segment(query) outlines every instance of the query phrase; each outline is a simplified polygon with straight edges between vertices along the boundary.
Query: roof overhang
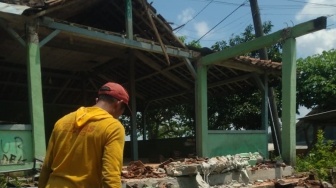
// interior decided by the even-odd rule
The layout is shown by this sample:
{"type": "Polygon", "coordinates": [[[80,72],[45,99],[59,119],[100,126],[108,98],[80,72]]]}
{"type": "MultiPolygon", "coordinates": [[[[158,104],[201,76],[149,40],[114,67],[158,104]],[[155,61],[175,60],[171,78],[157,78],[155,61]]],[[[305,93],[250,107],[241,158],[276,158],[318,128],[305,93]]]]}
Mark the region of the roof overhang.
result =
{"type": "Polygon", "coordinates": [[[306,122],[311,122],[328,123],[336,123],[336,110],[330,110],[332,111],[328,111],[305,116],[306,117],[299,118],[299,120],[302,120],[306,122]]]}

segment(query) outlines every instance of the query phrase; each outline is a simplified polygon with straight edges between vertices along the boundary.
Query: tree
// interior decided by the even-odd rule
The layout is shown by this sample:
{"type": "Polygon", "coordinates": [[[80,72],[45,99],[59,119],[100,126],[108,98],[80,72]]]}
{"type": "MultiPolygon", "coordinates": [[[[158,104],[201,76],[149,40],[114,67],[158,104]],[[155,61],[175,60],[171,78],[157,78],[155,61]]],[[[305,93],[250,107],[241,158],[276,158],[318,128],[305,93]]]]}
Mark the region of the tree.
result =
{"type": "Polygon", "coordinates": [[[256,87],[249,90],[239,91],[234,93],[230,93],[224,96],[208,96],[208,102],[209,130],[229,130],[233,129],[237,130],[244,129],[256,130],[261,128],[261,109],[260,111],[261,103],[261,94],[256,87]]]}
{"type": "Polygon", "coordinates": [[[182,105],[178,104],[170,106],[162,107],[157,107],[150,109],[146,115],[146,124],[148,132],[148,139],[158,139],[167,138],[182,137],[193,136],[195,135],[194,128],[194,122],[193,118],[194,110],[191,106],[193,105],[187,104],[182,105]]]}
{"type": "Polygon", "coordinates": [[[322,54],[317,55],[309,56],[305,59],[301,58],[297,60],[297,104],[304,106],[308,108],[318,108],[324,111],[328,110],[335,109],[336,103],[336,50],[333,49],[328,51],[323,51],[322,54]]]}
{"type": "Polygon", "coordinates": [[[187,43],[186,42],[187,39],[186,36],[180,36],[178,37],[180,41],[181,40],[184,44],[185,42],[185,45],[189,47],[200,48],[202,47],[199,41],[192,40],[191,42],[187,43]]]}

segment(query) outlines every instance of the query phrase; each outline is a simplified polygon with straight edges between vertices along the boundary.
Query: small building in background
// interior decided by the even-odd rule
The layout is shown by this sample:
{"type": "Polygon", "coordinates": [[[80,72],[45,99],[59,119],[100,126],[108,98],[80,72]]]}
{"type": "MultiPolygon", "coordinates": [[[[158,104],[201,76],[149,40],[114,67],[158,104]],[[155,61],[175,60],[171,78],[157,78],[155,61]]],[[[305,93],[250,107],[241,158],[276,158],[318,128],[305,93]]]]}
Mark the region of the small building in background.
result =
{"type": "Polygon", "coordinates": [[[303,145],[308,146],[308,152],[316,142],[317,140],[317,133],[319,129],[324,131],[324,138],[327,140],[331,140],[336,141],[336,110],[327,111],[323,112],[319,112],[319,111],[314,109],[310,112],[304,117],[300,118],[298,122],[296,127],[297,131],[297,135],[296,139],[297,145],[303,145]]]}

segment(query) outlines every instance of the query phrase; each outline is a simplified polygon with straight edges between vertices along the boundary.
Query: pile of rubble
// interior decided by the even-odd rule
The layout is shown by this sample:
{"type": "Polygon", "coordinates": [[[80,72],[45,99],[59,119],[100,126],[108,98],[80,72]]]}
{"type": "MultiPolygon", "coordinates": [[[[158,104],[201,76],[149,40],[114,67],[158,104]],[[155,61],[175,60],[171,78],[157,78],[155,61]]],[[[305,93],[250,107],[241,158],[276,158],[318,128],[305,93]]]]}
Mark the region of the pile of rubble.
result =
{"type": "Polygon", "coordinates": [[[123,169],[122,173],[122,177],[126,179],[135,178],[139,179],[144,178],[164,177],[165,175],[174,176],[195,175],[199,172],[206,175],[223,173],[234,170],[242,170],[247,167],[251,165],[250,161],[255,164],[257,163],[261,163],[263,159],[258,153],[249,153],[247,154],[242,154],[222,156],[210,158],[187,158],[176,160],[171,158],[165,161],[160,164],[156,165],[147,166],[140,161],[132,161],[123,169]]]}
{"type": "Polygon", "coordinates": [[[285,177],[281,179],[275,180],[277,179],[255,182],[252,187],[268,187],[285,188],[289,187],[290,188],[332,188],[336,187],[334,186],[330,183],[325,181],[317,180],[315,176],[312,174],[305,173],[301,174],[298,174],[287,177],[285,177]]]}
{"type": "MultiPolygon", "coordinates": [[[[234,187],[238,188],[253,187],[251,188],[278,187],[303,187],[312,188],[317,187],[330,188],[334,187],[328,182],[317,180],[313,174],[306,173],[298,174],[293,174],[292,168],[281,162],[263,161],[260,155],[248,153],[250,154],[244,154],[221,156],[210,158],[187,158],[176,160],[171,158],[159,164],[146,164],[141,161],[131,161],[127,166],[123,167],[122,176],[123,188],[142,188],[146,187],[167,188],[230,188],[234,187]]],[[[13,179],[13,181],[8,181],[7,187],[14,187],[12,182],[21,182],[21,187],[36,187],[38,182],[38,175],[30,174],[28,177],[13,179]]],[[[336,184],[336,168],[334,169],[335,181],[330,181],[336,184]]]]}
{"type": "Polygon", "coordinates": [[[133,188],[151,187],[166,188],[173,188],[177,187],[184,188],[204,188],[249,187],[317,187],[333,188],[330,183],[317,180],[310,174],[293,175],[293,168],[282,162],[265,162],[258,154],[245,154],[243,155],[232,155],[209,158],[187,158],[178,160],[168,159],[160,164],[152,165],[147,165],[139,161],[133,161],[123,169],[122,178],[124,183],[124,187],[133,188]]]}

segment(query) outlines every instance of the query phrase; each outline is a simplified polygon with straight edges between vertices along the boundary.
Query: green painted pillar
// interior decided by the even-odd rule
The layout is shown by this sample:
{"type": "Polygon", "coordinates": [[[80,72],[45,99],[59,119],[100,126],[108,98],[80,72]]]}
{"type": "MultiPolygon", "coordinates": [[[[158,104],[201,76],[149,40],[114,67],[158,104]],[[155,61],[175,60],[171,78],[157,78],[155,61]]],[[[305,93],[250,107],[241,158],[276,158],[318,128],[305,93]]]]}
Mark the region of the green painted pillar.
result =
{"type": "Polygon", "coordinates": [[[28,89],[30,112],[31,122],[33,130],[34,157],[38,159],[42,159],[45,155],[46,150],[45,135],[44,112],[43,104],[42,87],[41,75],[40,52],[38,35],[36,29],[38,27],[36,23],[32,22],[27,24],[27,28],[26,32],[27,36],[27,65],[28,85],[28,89]]]}
{"type": "Polygon", "coordinates": [[[282,154],[283,158],[286,163],[294,166],[296,161],[296,38],[289,38],[284,42],[283,49],[282,75],[282,154]]]}
{"type": "Polygon", "coordinates": [[[208,155],[207,147],[208,143],[208,124],[207,91],[207,66],[202,65],[199,61],[197,64],[196,93],[195,91],[196,98],[195,96],[196,102],[195,100],[196,106],[196,151],[198,156],[201,157],[207,157],[208,155]]]}
{"type": "Polygon", "coordinates": [[[125,13],[126,11],[126,16],[125,18],[127,38],[132,40],[133,38],[133,27],[132,10],[132,0],[126,0],[126,6],[125,6],[126,8],[125,13]]]}

